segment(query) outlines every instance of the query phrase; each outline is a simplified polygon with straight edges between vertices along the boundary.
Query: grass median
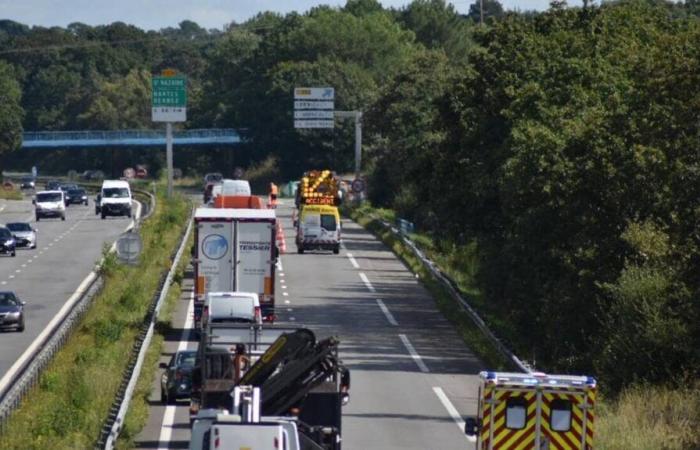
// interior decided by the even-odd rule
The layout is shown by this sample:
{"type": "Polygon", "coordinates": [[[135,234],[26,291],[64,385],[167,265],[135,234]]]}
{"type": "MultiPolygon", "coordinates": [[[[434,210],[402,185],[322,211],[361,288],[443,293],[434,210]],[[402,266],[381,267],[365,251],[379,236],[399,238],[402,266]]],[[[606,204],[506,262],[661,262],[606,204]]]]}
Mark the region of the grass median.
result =
{"type": "Polygon", "coordinates": [[[15,190],[6,190],[1,188],[3,187],[0,187],[0,199],[5,200],[21,200],[25,199],[21,191],[15,190]]]}
{"type": "Polygon", "coordinates": [[[140,229],[144,247],[138,266],[125,266],[118,264],[114,255],[106,252],[101,270],[105,279],[105,285],[65,345],[41,376],[39,382],[24,399],[20,407],[13,413],[0,437],[0,449],[86,449],[94,446],[122,380],[137,336],[162,274],[171,267],[170,257],[179,243],[190,209],[190,203],[183,197],[177,196],[170,201],[160,196],[155,213],[140,229]]]}

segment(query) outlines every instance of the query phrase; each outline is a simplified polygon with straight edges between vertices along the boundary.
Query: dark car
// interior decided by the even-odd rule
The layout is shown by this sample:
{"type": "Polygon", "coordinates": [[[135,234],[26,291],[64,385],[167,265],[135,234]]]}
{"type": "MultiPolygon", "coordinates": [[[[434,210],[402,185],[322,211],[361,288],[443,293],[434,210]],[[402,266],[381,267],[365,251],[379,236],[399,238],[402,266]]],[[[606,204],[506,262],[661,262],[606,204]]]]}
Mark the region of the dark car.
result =
{"type": "Polygon", "coordinates": [[[13,235],[9,229],[5,227],[0,227],[0,254],[10,254],[10,256],[15,257],[16,255],[16,241],[13,235]]]}
{"type": "Polygon", "coordinates": [[[48,181],[45,186],[45,190],[50,191],[60,190],[61,186],[61,182],[60,181],[52,180],[53,181],[48,181]]]}
{"type": "Polygon", "coordinates": [[[81,177],[86,180],[101,180],[105,178],[105,176],[103,172],[99,170],[85,170],[81,176],[81,177]]]}
{"type": "Polygon", "coordinates": [[[215,172],[213,173],[207,173],[204,178],[205,185],[207,183],[218,183],[223,181],[223,176],[221,173],[215,172]]]}
{"type": "Polygon", "coordinates": [[[13,327],[20,332],[24,331],[25,327],[24,310],[25,302],[21,301],[13,292],[7,291],[0,291],[0,328],[13,327]]]}
{"type": "Polygon", "coordinates": [[[25,247],[33,249],[37,248],[37,230],[33,228],[29,223],[23,222],[15,222],[11,223],[7,223],[6,226],[14,236],[15,240],[15,247],[25,247]]]}
{"type": "Polygon", "coordinates": [[[22,177],[20,185],[20,189],[35,189],[35,179],[32,177],[22,177]]]}
{"type": "Polygon", "coordinates": [[[81,188],[75,189],[69,189],[66,194],[66,205],[73,204],[81,204],[88,205],[88,199],[87,194],[85,190],[81,188]]]}
{"type": "Polygon", "coordinates": [[[192,372],[195,366],[197,350],[180,350],[175,353],[168,364],[161,363],[160,367],[166,369],[161,376],[161,399],[163,403],[172,404],[179,398],[185,398],[190,396],[191,392],[192,372]]]}

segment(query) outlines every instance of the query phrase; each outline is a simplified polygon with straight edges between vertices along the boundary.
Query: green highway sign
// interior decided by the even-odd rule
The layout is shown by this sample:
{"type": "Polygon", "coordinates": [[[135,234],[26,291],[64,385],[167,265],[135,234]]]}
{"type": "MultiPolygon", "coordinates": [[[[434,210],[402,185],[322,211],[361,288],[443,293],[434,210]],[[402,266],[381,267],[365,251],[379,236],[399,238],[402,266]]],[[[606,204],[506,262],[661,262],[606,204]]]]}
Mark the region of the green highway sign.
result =
{"type": "Polygon", "coordinates": [[[152,76],[152,120],[158,122],[182,122],[186,120],[187,92],[187,86],[186,77],[179,75],[173,76],[152,76]]]}

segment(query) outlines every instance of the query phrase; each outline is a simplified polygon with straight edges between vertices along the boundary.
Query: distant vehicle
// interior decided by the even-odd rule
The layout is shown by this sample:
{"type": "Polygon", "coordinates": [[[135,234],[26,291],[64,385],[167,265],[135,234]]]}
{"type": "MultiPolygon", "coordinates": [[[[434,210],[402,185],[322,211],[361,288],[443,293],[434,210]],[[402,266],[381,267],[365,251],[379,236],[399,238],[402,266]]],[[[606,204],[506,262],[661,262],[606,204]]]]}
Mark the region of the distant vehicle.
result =
{"type": "Polygon", "coordinates": [[[340,219],[337,206],[323,205],[304,204],[299,207],[301,207],[296,225],[297,230],[296,237],[297,253],[302,254],[307,250],[317,249],[324,250],[331,250],[334,254],[338,254],[340,249],[341,236],[340,219]]]}
{"type": "Polygon", "coordinates": [[[202,321],[205,323],[244,323],[262,325],[262,319],[259,298],[256,293],[238,292],[208,292],[206,298],[202,321]]]}
{"type": "Polygon", "coordinates": [[[67,205],[74,204],[81,204],[88,205],[88,199],[87,194],[85,190],[81,188],[71,189],[67,190],[66,201],[67,205]]]}
{"type": "Polygon", "coordinates": [[[14,237],[9,229],[5,227],[0,227],[0,254],[10,254],[10,256],[15,257],[16,255],[16,241],[14,237]]]}
{"type": "Polygon", "coordinates": [[[42,191],[37,193],[34,200],[35,206],[35,214],[37,223],[41,218],[50,217],[60,217],[64,222],[66,217],[65,200],[65,193],[60,190],[53,190],[51,191],[42,191]]]}
{"type": "Polygon", "coordinates": [[[45,190],[47,191],[51,191],[60,190],[61,184],[63,184],[59,181],[55,180],[50,180],[52,181],[48,181],[45,185],[45,190]]]}
{"type": "Polygon", "coordinates": [[[105,178],[105,176],[103,172],[99,170],[87,170],[82,173],[81,177],[86,180],[101,180],[105,178]]]}
{"type": "Polygon", "coordinates": [[[107,216],[123,216],[132,217],[132,199],[129,182],[120,180],[104,180],[101,190],[96,199],[95,207],[97,215],[98,213],[103,220],[107,216]]]}
{"type": "Polygon", "coordinates": [[[136,168],[135,173],[135,177],[141,179],[146,178],[148,174],[148,172],[145,166],[141,165],[137,165],[136,168]]]}
{"type": "Polygon", "coordinates": [[[196,362],[197,350],[180,350],[175,353],[168,364],[163,363],[159,366],[165,370],[161,377],[161,402],[168,404],[172,404],[179,398],[184,398],[189,397],[191,390],[191,375],[196,362]]]}
{"type": "Polygon", "coordinates": [[[72,183],[61,183],[59,187],[59,189],[63,191],[63,192],[67,192],[70,190],[80,189],[76,184],[72,183]]]}
{"type": "Polygon", "coordinates": [[[25,247],[33,249],[37,248],[37,230],[31,227],[30,223],[22,222],[14,222],[12,223],[7,223],[6,226],[14,236],[16,243],[16,247],[25,247]]]}
{"type": "Polygon", "coordinates": [[[25,302],[20,300],[12,291],[0,291],[0,327],[15,327],[16,331],[20,332],[24,331],[25,327],[24,308],[25,302]]]}
{"type": "Polygon", "coordinates": [[[203,202],[204,204],[208,204],[213,198],[214,197],[213,192],[215,186],[221,186],[221,184],[219,183],[209,182],[211,183],[207,183],[204,189],[203,196],[203,202]]]}
{"type": "Polygon", "coordinates": [[[208,173],[204,176],[204,180],[205,184],[208,183],[215,183],[222,182],[223,180],[223,175],[220,173],[216,172],[214,173],[208,173]]]}
{"type": "Polygon", "coordinates": [[[32,177],[22,177],[20,185],[20,189],[35,189],[35,184],[36,186],[35,179],[32,177]]]}

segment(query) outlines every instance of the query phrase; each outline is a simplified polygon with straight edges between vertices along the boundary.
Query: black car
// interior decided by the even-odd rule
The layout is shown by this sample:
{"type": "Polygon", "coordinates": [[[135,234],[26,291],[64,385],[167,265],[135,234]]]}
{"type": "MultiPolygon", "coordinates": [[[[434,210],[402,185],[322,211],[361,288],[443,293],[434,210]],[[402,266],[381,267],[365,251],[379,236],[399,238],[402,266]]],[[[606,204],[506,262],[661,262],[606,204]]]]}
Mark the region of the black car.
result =
{"type": "Polygon", "coordinates": [[[179,398],[185,398],[190,396],[191,390],[192,372],[195,366],[197,350],[180,350],[175,353],[170,360],[169,364],[161,363],[160,367],[166,369],[161,377],[161,399],[163,403],[172,404],[179,398]]]}
{"type": "Polygon", "coordinates": [[[22,177],[20,185],[20,189],[35,189],[35,179],[32,177],[22,177]]]}
{"type": "Polygon", "coordinates": [[[48,181],[45,186],[45,190],[49,191],[60,190],[61,186],[61,182],[60,181],[52,180],[53,181],[48,181]]]}
{"type": "Polygon", "coordinates": [[[0,328],[13,327],[20,332],[24,331],[25,327],[24,310],[25,302],[21,301],[13,292],[7,291],[0,291],[0,328]]]}
{"type": "Polygon", "coordinates": [[[88,199],[87,194],[84,189],[80,188],[75,189],[69,189],[66,194],[66,205],[73,204],[81,204],[88,205],[88,199]]]}
{"type": "Polygon", "coordinates": [[[5,227],[0,227],[0,254],[10,254],[10,256],[15,257],[16,255],[16,241],[13,235],[9,229],[5,227]]]}

